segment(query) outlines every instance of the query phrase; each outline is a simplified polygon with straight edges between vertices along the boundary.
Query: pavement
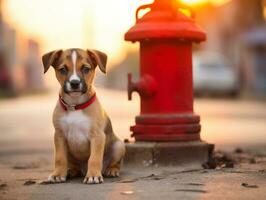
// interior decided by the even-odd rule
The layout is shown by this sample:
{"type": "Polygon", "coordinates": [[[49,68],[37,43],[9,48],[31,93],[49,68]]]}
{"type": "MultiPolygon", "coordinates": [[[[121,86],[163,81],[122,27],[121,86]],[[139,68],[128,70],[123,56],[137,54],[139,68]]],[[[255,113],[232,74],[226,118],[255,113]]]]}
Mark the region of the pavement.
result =
{"type": "Polygon", "coordinates": [[[103,184],[97,185],[86,185],[82,183],[82,178],[73,179],[61,184],[42,184],[42,180],[46,179],[52,168],[52,152],[37,152],[29,154],[17,154],[1,155],[1,160],[0,169],[1,173],[0,188],[0,200],[57,200],[112,199],[135,199],[170,199],[215,199],[219,200],[226,199],[228,200],[247,199],[265,200],[266,196],[266,155],[252,155],[244,153],[239,154],[234,158],[241,158],[233,168],[226,168],[222,166],[215,169],[204,169],[200,166],[196,164],[191,164],[186,166],[166,167],[144,167],[133,168],[128,166],[122,170],[121,177],[117,178],[105,178],[103,184]]]}
{"type": "MultiPolygon", "coordinates": [[[[52,92],[47,94],[21,97],[13,99],[0,100],[0,200],[24,200],[32,199],[36,200],[51,199],[63,200],[76,199],[177,199],[266,199],[266,143],[264,139],[266,131],[266,105],[265,101],[249,100],[209,99],[195,99],[195,112],[201,115],[202,133],[202,139],[210,143],[216,143],[216,150],[232,160],[233,166],[217,159],[217,166],[204,168],[198,163],[165,167],[159,166],[149,166],[145,165],[137,167],[128,166],[123,169],[120,178],[105,178],[105,183],[100,185],[82,185],[82,178],[77,178],[62,184],[41,184],[52,170],[53,162],[53,144],[52,140],[53,130],[51,119],[51,114],[57,98],[57,92],[52,92]]],[[[131,103],[127,101],[125,92],[102,89],[98,89],[98,95],[112,120],[115,131],[121,139],[129,138],[128,127],[134,123],[134,116],[139,113],[139,99],[136,95],[131,103]]]]}

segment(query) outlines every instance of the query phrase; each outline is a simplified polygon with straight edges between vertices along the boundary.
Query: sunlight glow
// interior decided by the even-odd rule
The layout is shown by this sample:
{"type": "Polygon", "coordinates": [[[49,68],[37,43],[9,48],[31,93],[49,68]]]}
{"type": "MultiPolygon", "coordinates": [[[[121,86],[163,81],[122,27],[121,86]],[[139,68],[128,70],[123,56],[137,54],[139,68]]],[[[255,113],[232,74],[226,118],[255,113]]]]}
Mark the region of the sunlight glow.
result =
{"type": "Polygon", "coordinates": [[[92,48],[99,49],[105,52],[109,55],[109,63],[116,63],[123,59],[126,53],[125,48],[131,48],[136,46],[124,41],[124,34],[135,22],[135,11],[139,5],[153,2],[150,0],[114,0],[110,1],[104,0],[78,0],[74,1],[70,0],[11,0],[3,1],[3,10],[4,20],[13,27],[20,33],[36,40],[41,44],[41,53],[60,48],[69,48],[73,47],[86,48],[92,48]]]}
{"type": "MultiPolygon", "coordinates": [[[[3,15],[6,22],[16,29],[17,33],[22,34],[29,38],[32,38],[39,42],[41,49],[41,53],[60,48],[67,48],[74,47],[99,49],[105,52],[109,55],[109,63],[113,64],[121,61],[125,56],[128,49],[136,49],[139,45],[133,45],[124,41],[124,34],[131,26],[135,24],[135,11],[140,5],[152,3],[154,0],[94,0],[44,0],[9,0],[3,2],[3,15]]],[[[230,0],[177,0],[195,6],[202,3],[210,2],[214,4],[224,3],[230,0]]]]}
{"type": "Polygon", "coordinates": [[[200,4],[205,3],[210,1],[208,0],[181,0],[182,2],[188,4],[193,4],[191,5],[196,4],[200,4]]]}
{"type": "Polygon", "coordinates": [[[232,0],[179,0],[182,2],[191,6],[195,6],[207,3],[211,3],[217,6],[219,6],[228,2],[232,0]]]}

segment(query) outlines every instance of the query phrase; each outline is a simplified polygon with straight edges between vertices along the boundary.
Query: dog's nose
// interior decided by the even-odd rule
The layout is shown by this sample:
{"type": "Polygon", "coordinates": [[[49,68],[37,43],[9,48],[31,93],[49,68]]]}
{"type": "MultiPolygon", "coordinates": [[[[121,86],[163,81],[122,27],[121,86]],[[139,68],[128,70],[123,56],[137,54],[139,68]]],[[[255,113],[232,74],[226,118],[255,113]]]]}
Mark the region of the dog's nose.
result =
{"type": "Polygon", "coordinates": [[[80,81],[78,80],[72,80],[70,83],[72,89],[78,89],[80,84],[80,81]]]}

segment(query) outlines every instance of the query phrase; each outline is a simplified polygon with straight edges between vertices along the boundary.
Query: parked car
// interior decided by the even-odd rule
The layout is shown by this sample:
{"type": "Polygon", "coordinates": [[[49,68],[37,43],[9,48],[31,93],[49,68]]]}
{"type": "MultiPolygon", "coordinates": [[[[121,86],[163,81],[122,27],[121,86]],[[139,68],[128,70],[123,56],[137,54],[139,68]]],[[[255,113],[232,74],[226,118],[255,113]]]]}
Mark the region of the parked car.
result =
{"type": "Polygon", "coordinates": [[[194,91],[196,96],[209,95],[223,95],[235,97],[239,94],[239,86],[238,75],[236,70],[233,66],[225,57],[221,55],[216,53],[206,52],[198,52],[193,55],[193,73],[194,91]]]}

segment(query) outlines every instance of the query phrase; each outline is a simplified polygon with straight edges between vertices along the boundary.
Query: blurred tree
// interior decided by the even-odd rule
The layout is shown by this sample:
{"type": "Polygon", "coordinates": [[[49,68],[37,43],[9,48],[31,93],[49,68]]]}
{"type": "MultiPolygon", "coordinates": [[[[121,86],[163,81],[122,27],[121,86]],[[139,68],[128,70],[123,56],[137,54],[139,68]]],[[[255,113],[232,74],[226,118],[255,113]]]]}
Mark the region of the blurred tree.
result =
{"type": "Polygon", "coordinates": [[[238,25],[236,26],[235,26],[232,28],[237,30],[235,31],[241,31],[239,32],[245,31],[251,28],[252,27],[260,25],[263,23],[264,23],[263,8],[263,0],[233,0],[233,4],[234,2],[236,5],[236,9],[233,20],[235,20],[234,24],[238,25]]]}

